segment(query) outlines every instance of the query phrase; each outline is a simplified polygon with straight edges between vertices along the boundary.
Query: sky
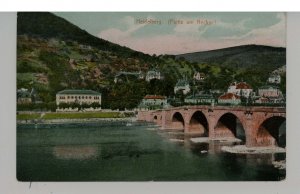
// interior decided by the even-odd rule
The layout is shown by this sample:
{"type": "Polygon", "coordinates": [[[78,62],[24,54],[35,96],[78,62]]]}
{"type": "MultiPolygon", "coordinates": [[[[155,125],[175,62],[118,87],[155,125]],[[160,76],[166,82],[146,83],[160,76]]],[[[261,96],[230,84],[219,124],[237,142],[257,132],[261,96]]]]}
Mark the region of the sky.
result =
{"type": "Polygon", "coordinates": [[[280,47],[286,47],[286,13],[262,12],[257,13],[253,12],[211,12],[207,13],[201,12],[138,12],[55,12],[56,15],[62,17],[93,35],[117,44],[128,47],[135,50],[150,54],[179,54],[217,49],[241,45],[252,44],[273,46],[280,47]]]}

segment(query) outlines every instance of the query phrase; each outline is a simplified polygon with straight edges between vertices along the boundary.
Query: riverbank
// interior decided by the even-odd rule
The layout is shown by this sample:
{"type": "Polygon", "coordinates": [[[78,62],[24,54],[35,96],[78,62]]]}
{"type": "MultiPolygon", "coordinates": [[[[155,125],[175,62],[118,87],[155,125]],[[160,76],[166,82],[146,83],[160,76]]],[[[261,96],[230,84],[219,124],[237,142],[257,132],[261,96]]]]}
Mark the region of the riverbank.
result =
{"type": "Polygon", "coordinates": [[[220,149],[223,151],[231,153],[242,154],[257,154],[274,153],[284,153],[286,152],[285,148],[277,147],[273,146],[269,147],[247,147],[244,145],[238,145],[234,146],[224,146],[220,149]]]}
{"type": "Polygon", "coordinates": [[[215,138],[211,139],[208,137],[197,137],[195,138],[190,138],[190,141],[194,143],[209,143],[211,141],[215,141],[223,143],[238,143],[242,142],[242,140],[235,138],[215,138]]]}
{"type": "Polygon", "coordinates": [[[49,124],[53,123],[57,124],[62,123],[86,123],[91,122],[108,121],[124,121],[131,122],[136,121],[136,117],[132,115],[127,115],[121,112],[92,112],[94,113],[88,112],[81,112],[77,113],[45,113],[23,114],[18,114],[17,117],[17,123],[20,124],[36,124],[40,123],[49,124]]]}
{"type": "Polygon", "coordinates": [[[123,118],[95,118],[77,119],[50,119],[28,120],[17,120],[17,124],[56,124],[73,123],[86,123],[101,122],[105,121],[106,122],[121,121],[132,122],[136,121],[136,118],[134,117],[127,117],[123,118]]]}

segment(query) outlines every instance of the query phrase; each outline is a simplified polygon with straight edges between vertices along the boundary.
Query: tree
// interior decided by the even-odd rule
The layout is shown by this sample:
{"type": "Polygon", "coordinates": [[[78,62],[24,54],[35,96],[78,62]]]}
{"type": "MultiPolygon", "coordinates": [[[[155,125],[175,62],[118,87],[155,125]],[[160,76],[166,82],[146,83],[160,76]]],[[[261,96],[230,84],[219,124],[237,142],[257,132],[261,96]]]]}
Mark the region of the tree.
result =
{"type": "Polygon", "coordinates": [[[55,112],[57,108],[56,102],[49,102],[47,105],[47,109],[53,112],[55,112]]]}
{"type": "Polygon", "coordinates": [[[95,102],[94,102],[89,106],[95,109],[98,108],[102,107],[101,106],[99,103],[95,102]]]}
{"type": "Polygon", "coordinates": [[[62,109],[69,108],[70,106],[70,104],[66,103],[61,103],[57,106],[62,109]]]}

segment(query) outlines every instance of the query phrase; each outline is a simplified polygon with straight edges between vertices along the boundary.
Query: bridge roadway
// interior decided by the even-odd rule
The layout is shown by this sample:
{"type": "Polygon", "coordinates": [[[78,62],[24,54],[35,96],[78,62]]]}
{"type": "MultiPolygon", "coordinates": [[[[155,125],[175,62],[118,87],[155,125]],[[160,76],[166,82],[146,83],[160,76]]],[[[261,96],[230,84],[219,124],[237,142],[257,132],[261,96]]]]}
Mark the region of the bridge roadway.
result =
{"type": "Polygon", "coordinates": [[[198,134],[201,136],[207,136],[212,139],[217,138],[237,137],[237,126],[241,125],[244,131],[245,137],[245,143],[247,147],[270,146],[274,146],[278,145],[280,136],[279,130],[281,125],[285,125],[286,115],[286,107],[257,107],[231,106],[233,107],[225,106],[213,106],[202,105],[198,106],[190,106],[174,107],[166,109],[141,111],[138,112],[138,120],[150,122],[154,122],[163,129],[183,130],[186,134],[198,134]]]}

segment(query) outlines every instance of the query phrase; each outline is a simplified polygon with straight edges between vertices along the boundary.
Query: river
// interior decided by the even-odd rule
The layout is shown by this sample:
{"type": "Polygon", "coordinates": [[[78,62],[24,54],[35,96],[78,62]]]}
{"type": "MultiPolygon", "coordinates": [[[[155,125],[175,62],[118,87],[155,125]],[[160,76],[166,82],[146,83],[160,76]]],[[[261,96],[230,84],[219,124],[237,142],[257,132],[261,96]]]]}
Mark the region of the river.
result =
{"type": "Polygon", "coordinates": [[[129,124],[123,121],[114,122],[75,124],[47,124],[41,125],[17,124],[17,180],[22,181],[277,181],[285,178],[285,171],[273,167],[272,160],[285,160],[285,154],[232,154],[222,152],[220,148],[223,144],[217,142],[211,143],[193,143],[181,133],[175,133],[171,131],[162,131],[152,124],[135,122],[129,124]]]}

